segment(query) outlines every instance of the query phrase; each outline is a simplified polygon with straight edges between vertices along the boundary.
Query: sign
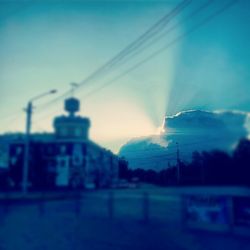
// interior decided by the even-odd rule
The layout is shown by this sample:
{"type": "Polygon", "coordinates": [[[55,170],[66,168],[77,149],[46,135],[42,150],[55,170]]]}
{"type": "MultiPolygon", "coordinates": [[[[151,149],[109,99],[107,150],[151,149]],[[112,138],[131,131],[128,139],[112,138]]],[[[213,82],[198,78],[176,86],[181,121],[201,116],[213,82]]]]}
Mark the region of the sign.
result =
{"type": "Polygon", "coordinates": [[[243,197],[233,197],[233,208],[234,220],[234,224],[237,226],[241,226],[250,227],[250,197],[245,197],[241,196],[243,197]]]}
{"type": "Polygon", "coordinates": [[[69,157],[67,156],[57,156],[57,164],[56,169],[57,173],[56,180],[56,185],[59,186],[68,186],[69,182],[69,157]]]}
{"type": "Polygon", "coordinates": [[[184,216],[186,222],[190,222],[208,224],[221,224],[221,225],[230,223],[229,222],[229,214],[228,203],[226,197],[221,196],[207,195],[188,195],[184,197],[184,216]]]}

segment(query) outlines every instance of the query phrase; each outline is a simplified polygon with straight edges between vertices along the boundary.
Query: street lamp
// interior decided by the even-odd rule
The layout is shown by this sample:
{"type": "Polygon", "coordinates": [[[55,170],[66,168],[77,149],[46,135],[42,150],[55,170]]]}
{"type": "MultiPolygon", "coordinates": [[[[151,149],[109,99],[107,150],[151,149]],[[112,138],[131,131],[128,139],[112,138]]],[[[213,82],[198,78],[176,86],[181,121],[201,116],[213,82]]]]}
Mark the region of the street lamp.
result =
{"type": "Polygon", "coordinates": [[[22,190],[23,194],[26,194],[27,192],[28,184],[28,180],[29,162],[29,155],[30,137],[31,125],[32,121],[31,120],[33,107],[32,102],[43,97],[52,94],[54,94],[58,91],[54,89],[52,91],[46,92],[35,97],[31,99],[30,100],[27,105],[27,108],[25,109],[26,113],[26,129],[25,138],[24,157],[23,173],[22,178],[22,190]]]}
{"type": "Polygon", "coordinates": [[[176,154],[177,152],[177,159],[176,157],[177,163],[177,182],[179,186],[180,184],[180,180],[181,176],[180,171],[180,155],[179,148],[179,144],[180,143],[176,142],[177,150],[176,154]]]}

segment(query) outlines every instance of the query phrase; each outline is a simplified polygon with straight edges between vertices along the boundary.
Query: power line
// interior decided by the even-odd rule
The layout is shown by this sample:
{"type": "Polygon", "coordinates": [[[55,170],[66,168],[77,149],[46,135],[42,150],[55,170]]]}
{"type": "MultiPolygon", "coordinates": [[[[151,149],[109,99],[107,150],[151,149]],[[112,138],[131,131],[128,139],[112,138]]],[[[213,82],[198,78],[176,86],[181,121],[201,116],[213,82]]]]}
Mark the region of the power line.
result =
{"type": "MultiPolygon", "coordinates": [[[[142,35],[137,39],[137,40],[133,42],[124,49],[116,56],[112,59],[107,62],[106,64],[96,71],[97,73],[107,67],[105,66],[110,64],[114,65],[114,61],[118,61],[119,63],[118,57],[122,55],[122,56],[126,54],[123,53],[128,49],[134,49],[134,44],[138,48],[137,44],[138,45],[137,41],[140,40],[140,42],[143,36],[144,38],[146,33],[147,34],[151,32],[147,31],[142,35]]],[[[183,8],[187,6],[187,4],[190,4],[190,1],[183,1],[181,4],[176,7],[173,11],[166,15],[162,18],[157,23],[152,26],[149,30],[153,31],[153,27],[158,27],[160,23],[162,26],[162,20],[167,20],[169,23],[170,19],[170,15],[172,19],[173,17],[173,13],[176,14],[179,12],[176,13],[177,9],[179,11],[183,8]]],[[[209,6],[212,2],[213,1],[209,0],[200,6],[196,9],[181,22],[183,22],[191,18],[199,13],[204,9],[209,6]]],[[[155,42],[160,39],[167,34],[173,31],[173,30],[177,28],[177,25],[175,25],[171,27],[165,32],[160,36],[156,37],[152,42],[145,47],[144,46],[143,50],[149,46],[150,46],[155,42]]],[[[69,90],[62,95],[49,102],[45,104],[47,106],[52,104],[58,101],[63,97],[67,96],[69,92],[69,90]]],[[[122,77],[124,73],[126,74],[133,70],[134,66],[132,68],[125,72],[118,76],[118,78],[114,78],[111,82],[113,83],[114,82],[122,77]]],[[[55,111],[50,113],[50,114],[44,116],[37,121],[39,121],[43,120],[52,115],[56,113],[57,113],[57,108],[55,111]]],[[[86,81],[86,82],[90,80],[90,78],[95,74],[92,74],[83,81],[82,83],[86,81]]],[[[96,92],[96,90],[94,90],[89,93],[86,97],[91,96],[92,94],[96,92]]],[[[103,88],[104,85],[97,89],[97,91],[103,88]]]]}
{"type": "Polygon", "coordinates": [[[140,49],[135,51],[131,56],[127,58],[127,60],[123,60],[120,64],[120,65],[125,63],[125,62],[132,57],[132,58],[137,55],[144,51],[146,49],[150,47],[160,40],[164,38],[165,38],[165,36],[172,32],[177,28],[179,27],[179,25],[187,21],[192,18],[198,14],[203,10],[211,5],[214,2],[211,0],[209,0],[203,4],[196,9],[190,14],[185,18],[175,25],[174,25],[168,29],[162,34],[160,34],[154,38],[153,39],[153,40],[149,42],[151,43],[145,44],[145,46],[140,49]]]}
{"type": "Polygon", "coordinates": [[[117,60],[118,62],[125,58],[132,52],[140,47],[144,44],[149,40],[154,37],[157,33],[161,32],[164,27],[176,16],[181,13],[181,11],[191,3],[191,1],[189,0],[187,1],[183,1],[175,8],[168,14],[166,15],[162,18],[148,30],[137,39],[137,40],[133,42],[124,49],[116,56],[112,59],[109,62],[105,67],[104,69],[107,68],[112,67],[112,66],[117,64],[117,60]]]}
{"type": "MultiPolygon", "coordinates": [[[[110,65],[114,66],[118,63],[119,63],[120,58],[122,59],[126,54],[125,52],[135,48],[140,48],[139,44],[143,44],[144,43],[154,35],[161,31],[162,28],[169,22],[178,14],[181,13],[179,12],[192,2],[189,0],[184,0],[179,4],[169,13],[164,16],[150,28],[137,39],[126,47],[114,57],[84,80],[82,81],[76,89],[77,89],[85,83],[89,82],[95,78],[102,72],[108,68],[111,70],[110,65]]],[[[38,108],[38,112],[47,107],[56,103],[63,98],[67,96],[70,92],[71,91],[66,91],[66,92],[61,95],[62,96],[57,97],[51,101],[48,102],[38,108]]],[[[47,115],[44,116],[37,121],[39,121],[43,120],[52,115],[56,113],[57,113],[57,108],[56,110],[47,115]]]]}
{"type": "MultiPolygon", "coordinates": [[[[135,65],[116,77],[102,85],[102,86],[88,93],[85,97],[88,97],[99,91],[107,86],[111,85],[113,83],[131,72],[139,67],[146,62],[158,55],[163,51],[167,49],[172,46],[180,40],[186,36],[192,33],[206,23],[211,20],[215,17],[219,15],[227,9],[237,2],[237,0],[234,0],[225,5],[221,8],[215,12],[204,19],[203,20],[203,21],[199,23],[183,34],[179,36],[169,43],[168,45],[161,48],[144,59],[136,64],[135,65]]],[[[54,103],[60,99],[68,94],[68,90],[67,92],[51,101],[52,102],[47,103],[47,105],[50,105],[54,103]]],[[[47,114],[46,117],[39,119],[39,121],[47,117],[49,116],[47,114]]],[[[99,70],[95,71],[98,72],[98,71],[99,70]]],[[[49,114],[52,115],[52,114],[53,113],[49,114]]],[[[86,78],[87,79],[90,77],[86,78]]]]}
{"type": "MultiPolygon", "coordinates": [[[[138,48],[148,40],[154,36],[159,32],[177,15],[186,7],[191,3],[191,0],[184,0],[179,4],[169,13],[168,13],[164,16],[152,26],[138,38],[127,46],[115,56],[107,62],[101,67],[95,71],[82,81],[76,89],[78,89],[82,86],[89,82],[94,80],[98,77],[99,77],[103,74],[108,70],[111,70],[113,66],[117,64],[120,60],[126,56],[132,48],[133,49],[138,48]]],[[[64,93],[60,96],[49,102],[39,107],[41,108],[45,108],[55,103],[70,94],[70,90],[64,93]]]]}
{"type": "Polygon", "coordinates": [[[168,23],[186,7],[191,3],[191,0],[184,0],[179,4],[169,13],[168,13],[164,16],[151,27],[137,39],[127,46],[113,58],[110,60],[104,65],[80,83],[80,86],[84,84],[104,70],[108,68],[108,69],[115,64],[120,60],[129,54],[130,51],[135,49],[136,48],[137,48],[143,44],[156,34],[162,30],[168,23]]]}
{"type": "Polygon", "coordinates": [[[110,81],[108,81],[104,84],[98,88],[95,89],[84,96],[86,98],[91,96],[97,92],[110,85],[122,78],[139,67],[148,61],[155,57],[161,53],[174,45],[182,39],[187,36],[191,34],[208,22],[215,18],[217,16],[221,14],[237,2],[239,0],[233,0],[222,7],[215,12],[208,16],[199,23],[198,24],[194,26],[186,32],[176,38],[168,44],[159,49],[128,69],[119,75],[114,78],[110,81]]]}

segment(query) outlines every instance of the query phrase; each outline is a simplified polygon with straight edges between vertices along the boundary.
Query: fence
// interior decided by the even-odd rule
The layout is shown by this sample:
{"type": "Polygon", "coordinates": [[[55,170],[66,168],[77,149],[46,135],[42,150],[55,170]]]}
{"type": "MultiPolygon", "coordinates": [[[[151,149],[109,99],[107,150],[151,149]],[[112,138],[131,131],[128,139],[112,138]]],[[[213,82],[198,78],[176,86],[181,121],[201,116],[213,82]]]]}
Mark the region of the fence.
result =
{"type": "Polygon", "coordinates": [[[0,201],[0,214],[4,217],[9,215],[12,213],[16,213],[29,210],[32,216],[57,216],[69,214],[73,214],[77,217],[107,218],[111,220],[120,219],[129,219],[146,223],[150,221],[168,221],[174,219],[180,221],[181,218],[180,213],[180,197],[175,195],[169,195],[163,198],[159,195],[152,195],[148,192],[139,192],[127,194],[125,190],[120,192],[109,191],[107,192],[102,192],[76,193],[65,196],[54,197],[49,199],[46,195],[39,195],[35,196],[31,199],[21,199],[23,198],[15,199],[6,197],[0,201]]]}
{"type": "Polygon", "coordinates": [[[6,197],[0,201],[0,214],[3,219],[12,214],[29,214],[29,216],[49,217],[53,218],[56,217],[73,215],[77,218],[106,218],[110,220],[129,220],[138,221],[146,223],[151,222],[155,222],[164,223],[176,227],[188,229],[198,229],[218,231],[229,233],[250,234],[250,197],[249,193],[236,192],[236,193],[219,194],[214,192],[205,192],[201,191],[195,194],[189,191],[183,194],[183,192],[171,192],[159,194],[155,193],[138,191],[134,192],[125,190],[117,192],[113,191],[71,193],[65,196],[64,194],[60,195],[50,196],[42,194],[39,196],[34,195],[32,199],[13,199],[6,197]]]}

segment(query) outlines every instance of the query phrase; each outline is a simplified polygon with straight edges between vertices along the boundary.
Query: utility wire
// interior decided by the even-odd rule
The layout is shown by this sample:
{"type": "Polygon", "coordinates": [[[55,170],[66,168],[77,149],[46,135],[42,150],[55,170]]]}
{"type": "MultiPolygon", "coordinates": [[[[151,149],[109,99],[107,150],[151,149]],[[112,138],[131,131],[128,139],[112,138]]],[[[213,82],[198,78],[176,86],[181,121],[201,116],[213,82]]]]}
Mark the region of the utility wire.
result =
{"type": "MultiPolygon", "coordinates": [[[[237,2],[237,0],[236,1],[232,1],[225,5],[214,13],[205,18],[202,22],[195,26],[191,29],[183,34],[179,36],[171,42],[166,46],[163,47],[152,54],[135,65],[116,77],[110,81],[106,82],[105,84],[91,92],[86,95],[85,94],[85,98],[90,96],[99,91],[105,87],[108,86],[126,75],[132,71],[136,69],[149,60],[160,54],[163,51],[174,45],[174,44],[180,40],[184,37],[192,33],[206,23],[211,20],[215,17],[219,15],[227,9],[237,2]]],[[[63,97],[68,94],[68,90],[67,92],[51,101],[46,104],[50,105],[63,97]]],[[[195,11],[194,10],[193,14],[198,12],[206,6],[210,1],[207,1],[204,6],[202,6],[195,11]]],[[[49,115],[47,115],[41,119],[39,119],[39,121],[44,119],[53,114],[54,112],[49,115]]],[[[110,62],[115,59],[112,59],[108,62],[110,62]]],[[[90,78],[88,76],[88,78],[86,80],[90,78]]],[[[99,70],[95,71],[98,72],[99,70]]],[[[114,57],[117,58],[117,57],[118,56],[114,57]]]]}
{"type": "Polygon", "coordinates": [[[160,54],[174,45],[182,39],[187,36],[191,34],[208,22],[210,21],[224,12],[238,1],[239,0],[233,0],[225,5],[221,8],[216,11],[202,20],[201,22],[194,26],[186,32],[176,38],[168,44],[159,49],[128,69],[119,75],[114,78],[110,81],[108,81],[104,84],[98,88],[95,89],[87,94],[88,95],[83,96],[85,99],[91,96],[97,92],[110,85],[122,78],[142,65],[153,58],[160,54]]]}
{"type": "MultiPolygon", "coordinates": [[[[110,85],[114,83],[118,80],[124,77],[131,72],[135,70],[142,65],[153,58],[157,56],[174,45],[182,39],[187,36],[191,34],[204,25],[215,18],[216,17],[220,15],[224,12],[229,8],[235,4],[238,0],[234,0],[224,5],[208,16],[203,19],[202,21],[192,27],[192,28],[180,35],[168,44],[162,47],[134,65],[114,78],[112,80],[108,81],[101,86],[91,91],[87,94],[82,96],[86,99],[92,96],[93,95],[97,92],[110,85]]],[[[201,11],[208,3],[207,1],[204,6],[202,6],[192,13],[197,13],[201,11]]],[[[47,104],[49,105],[56,101],[57,101],[69,92],[66,92],[65,94],[50,102],[47,104]]],[[[57,112],[57,110],[49,115],[42,117],[39,121],[44,119],[53,114],[57,112]]]]}
{"type": "Polygon", "coordinates": [[[206,8],[210,6],[213,2],[213,0],[209,0],[203,4],[196,9],[190,14],[182,20],[168,29],[162,34],[160,34],[152,39],[149,43],[144,45],[145,46],[134,51],[134,53],[131,53],[130,57],[125,58],[125,60],[121,60],[120,64],[118,64],[115,66],[119,65],[119,66],[127,62],[128,60],[128,59],[132,58],[141,53],[156,43],[160,40],[163,39],[169,34],[175,30],[183,23],[184,23],[195,16],[199,14],[206,8]]]}
{"type": "MultiPolygon", "coordinates": [[[[94,79],[98,75],[105,70],[110,69],[111,71],[111,65],[115,67],[124,56],[126,56],[126,52],[127,52],[132,49],[138,48],[149,39],[154,35],[155,35],[162,30],[161,29],[165,27],[170,21],[186,7],[192,2],[190,0],[187,0],[183,1],[178,5],[169,13],[163,17],[142,35],[136,40],[127,46],[113,58],[110,60],[99,69],[93,73],[88,77],[80,83],[76,89],[77,89],[82,85],[94,79]]],[[[70,91],[66,91],[66,92],[52,100],[39,107],[38,108],[38,112],[47,107],[56,103],[63,98],[69,95],[70,91]]],[[[38,121],[44,120],[48,117],[49,117],[58,112],[57,108],[55,111],[51,112],[51,113],[41,117],[38,121]]]]}
{"type": "Polygon", "coordinates": [[[188,0],[189,1],[183,1],[174,9],[168,14],[161,19],[135,41],[133,42],[120,52],[116,57],[109,61],[103,69],[103,70],[108,69],[114,65],[115,65],[125,58],[132,52],[140,47],[147,42],[157,34],[162,31],[169,22],[175,17],[179,14],[182,13],[180,12],[192,2],[188,0]]]}
{"type": "MultiPolygon", "coordinates": [[[[128,54],[131,49],[139,48],[139,47],[154,36],[159,32],[178,14],[186,7],[191,3],[191,0],[184,0],[179,4],[169,13],[163,17],[151,27],[137,39],[126,47],[114,57],[102,66],[81,82],[79,84],[76,90],[87,83],[94,80],[98,77],[99,77],[108,70],[109,70],[128,54]]],[[[45,108],[57,102],[70,94],[70,90],[57,97],[53,100],[47,103],[42,106],[40,106],[40,109],[45,108]]]]}

